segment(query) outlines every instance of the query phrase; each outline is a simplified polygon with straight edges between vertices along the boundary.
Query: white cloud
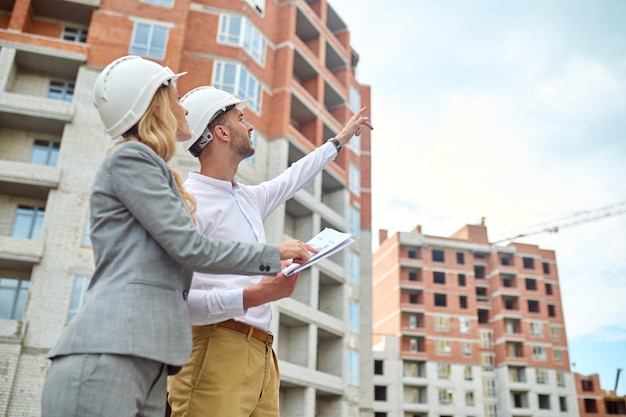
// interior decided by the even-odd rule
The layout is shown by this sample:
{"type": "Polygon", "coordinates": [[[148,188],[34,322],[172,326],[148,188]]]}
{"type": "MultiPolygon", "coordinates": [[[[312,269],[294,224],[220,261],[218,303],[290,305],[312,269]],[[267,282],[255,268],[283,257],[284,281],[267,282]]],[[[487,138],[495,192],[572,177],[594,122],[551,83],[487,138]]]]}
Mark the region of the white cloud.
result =
{"type": "Polygon", "coordinates": [[[612,69],[597,62],[583,58],[577,57],[569,62],[562,74],[552,79],[543,82],[537,86],[536,94],[540,102],[553,109],[563,114],[575,117],[594,115],[604,112],[609,111],[618,103],[625,103],[623,98],[625,90],[624,80],[617,78],[612,69]]]}
{"type": "MultiPolygon", "coordinates": [[[[531,9],[511,2],[481,1],[449,7],[440,2],[406,0],[387,7],[378,7],[376,2],[361,0],[340,0],[336,6],[352,33],[351,42],[362,56],[357,79],[372,86],[372,114],[375,129],[372,136],[373,227],[406,232],[421,224],[425,234],[448,236],[467,223],[477,223],[485,216],[491,240],[511,231],[546,222],[555,222],[573,213],[626,200],[626,54],[623,47],[626,36],[626,18],[624,1],[605,0],[601,6],[584,1],[540,3],[531,9]]],[[[626,232],[626,214],[565,229],[556,234],[541,233],[522,240],[556,252],[569,340],[622,341],[626,340],[626,232]]],[[[576,361],[582,366],[585,355],[578,351],[576,361]]]]}

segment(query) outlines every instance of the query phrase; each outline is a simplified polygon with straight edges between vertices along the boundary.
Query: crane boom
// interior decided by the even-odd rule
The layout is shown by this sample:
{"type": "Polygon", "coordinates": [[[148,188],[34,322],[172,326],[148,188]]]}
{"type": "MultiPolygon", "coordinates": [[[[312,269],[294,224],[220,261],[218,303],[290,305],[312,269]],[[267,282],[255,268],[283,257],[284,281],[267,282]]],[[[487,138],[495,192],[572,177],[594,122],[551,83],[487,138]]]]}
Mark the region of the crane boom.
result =
{"type": "Polygon", "coordinates": [[[590,222],[626,213],[626,201],[594,209],[578,212],[559,220],[546,222],[510,233],[491,243],[495,244],[545,232],[554,233],[558,232],[560,229],[583,223],[590,222]]]}

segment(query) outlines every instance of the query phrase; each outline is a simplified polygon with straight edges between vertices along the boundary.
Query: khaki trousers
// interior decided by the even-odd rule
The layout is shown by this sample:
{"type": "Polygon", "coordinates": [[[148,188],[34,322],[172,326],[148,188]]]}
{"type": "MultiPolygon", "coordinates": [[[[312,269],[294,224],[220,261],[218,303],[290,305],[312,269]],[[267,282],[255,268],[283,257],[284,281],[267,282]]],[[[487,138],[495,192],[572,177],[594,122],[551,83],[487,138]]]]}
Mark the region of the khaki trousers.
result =
{"type": "Polygon", "coordinates": [[[171,417],[194,417],[209,416],[232,417],[279,417],[279,384],[280,380],[277,360],[271,345],[241,333],[215,325],[193,326],[193,348],[189,359],[179,373],[168,378],[169,402],[172,410],[171,417]]]}

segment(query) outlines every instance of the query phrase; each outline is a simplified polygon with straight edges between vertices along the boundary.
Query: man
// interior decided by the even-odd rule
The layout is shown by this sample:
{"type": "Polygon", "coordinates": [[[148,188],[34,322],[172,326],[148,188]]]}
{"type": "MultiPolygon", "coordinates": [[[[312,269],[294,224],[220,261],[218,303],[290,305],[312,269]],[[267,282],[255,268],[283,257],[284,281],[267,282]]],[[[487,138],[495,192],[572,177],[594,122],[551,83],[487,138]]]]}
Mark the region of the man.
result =
{"type": "MultiPolygon", "coordinates": [[[[269,331],[271,324],[271,302],[292,295],[298,276],[254,277],[195,273],[188,301],[193,329],[193,347],[191,356],[180,372],[169,380],[169,399],[173,417],[213,415],[227,417],[266,417],[279,415],[279,374],[277,360],[272,347],[273,337],[269,331]]],[[[184,186],[197,200],[196,220],[199,231],[209,237],[260,243],[265,242],[264,219],[319,173],[355,135],[373,127],[362,109],[353,116],[337,136],[297,162],[276,178],[255,186],[245,186],[234,180],[240,162],[255,153],[250,137],[253,128],[244,118],[242,111],[247,103],[222,90],[205,86],[190,91],[181,101],[189,112],[187,116],[193,137],[184,146],[200,160],[200,172],[191,172],[184,186]]]]}

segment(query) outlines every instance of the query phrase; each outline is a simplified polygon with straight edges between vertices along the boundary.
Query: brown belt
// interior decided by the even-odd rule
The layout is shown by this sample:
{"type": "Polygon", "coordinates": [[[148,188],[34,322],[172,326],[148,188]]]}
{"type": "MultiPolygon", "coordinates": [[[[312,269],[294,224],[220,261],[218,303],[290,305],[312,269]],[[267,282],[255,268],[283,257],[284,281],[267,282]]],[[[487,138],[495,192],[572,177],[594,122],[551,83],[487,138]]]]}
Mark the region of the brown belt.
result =
{"type": "Polygon", "coordinates": [[[236,321],[232,319],[227,320],[216,324],[217,326],[227,328],[236,331],[245,335],[249,335],[252,328],[252,337],[263,342],[271,345],[273,342],[273,336],[270,332],[266,332],[262,330],[241,322],[236,321]]]}

